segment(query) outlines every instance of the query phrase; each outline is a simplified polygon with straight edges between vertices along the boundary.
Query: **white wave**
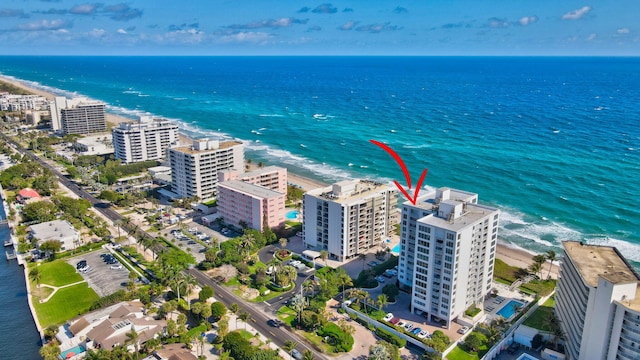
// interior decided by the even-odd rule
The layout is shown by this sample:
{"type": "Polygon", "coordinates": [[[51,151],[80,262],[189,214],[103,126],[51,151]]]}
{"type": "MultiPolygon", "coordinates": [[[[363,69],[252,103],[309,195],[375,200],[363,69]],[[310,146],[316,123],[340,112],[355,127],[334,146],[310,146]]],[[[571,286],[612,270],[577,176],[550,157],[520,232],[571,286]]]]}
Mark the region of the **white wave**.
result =
{"type": "Polygon", "coordinates": [[[411,149],[416,149],[429,148],[433,146],[430,144],[423,144],[421,145],[405,145],[401,146],[404,148],[411,149]]]}
{"type": "Polygon", "coordinates": [[[126,90],[121,92],[124,94],[139,94],[142,92],[135,90],[126,90]]]}
{"type": "Polygon", "coordinates": [[[260,117],[284,117],[284,115],[278,114],[259,114],[260,117]]]}
{"type": "Polygon", "coordinates": [[[550,247],[559,246],[562,241],[573,240],[579,240],[584,237],[580,232],[570,228],[563,224],[552,221],[545,221],[536,223],[526,221],[521,213],[516,212],[514,213],[502,210],[500,217],[500,226],[498,234],[502,238],[518,243],[518,245],[526,247],[523,241],[532,241],[536,243],[550,247]],[[553,238],[553,242],[545,239],[546,238],[553,238]],[[508,226],[514,224],[517,226],[508,226]]]}
{"type": "Polygon", "coordinates": [[[636,244],[626,241],[612,238],[604,236],[592,237],[587,236],[584,240],[589,244],[595,245],[608,246],[612,246],[617,248],[620,253],[624,255],[624,257],[630,259],[634,261],[640,261],[640,245],[636,244]]]}

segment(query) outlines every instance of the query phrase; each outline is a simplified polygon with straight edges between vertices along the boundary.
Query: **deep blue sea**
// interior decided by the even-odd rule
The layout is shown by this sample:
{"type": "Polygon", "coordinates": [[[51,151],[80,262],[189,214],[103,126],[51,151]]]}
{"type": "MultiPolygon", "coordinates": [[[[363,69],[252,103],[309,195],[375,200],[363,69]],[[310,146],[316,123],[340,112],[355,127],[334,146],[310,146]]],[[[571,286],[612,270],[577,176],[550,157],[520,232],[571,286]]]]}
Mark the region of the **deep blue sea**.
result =
{"type": "Polygon", "coordinates": [[[107,102],[110,111],[130,117],[144,113],[176,120],[191,137],[240,138],[247,146],[247,158],[288,167],[291,172],[328,181],[359,177],[406,183],[399,167],[388,154],[368,141],[374,139],[388,144],[404,159],[415,182],[424,167],[429,169],[425,182],[431,187],[449,186],[479,193],[481,202],[502,208],[500,240],[534,251],[544,251],[564,240],[583,240],[591,243],[616,245],[631,260],[640,261],[640,106],[640,58],[450,57],[0,57],[0,73],[65,96],[82,95],[107,102]]]}

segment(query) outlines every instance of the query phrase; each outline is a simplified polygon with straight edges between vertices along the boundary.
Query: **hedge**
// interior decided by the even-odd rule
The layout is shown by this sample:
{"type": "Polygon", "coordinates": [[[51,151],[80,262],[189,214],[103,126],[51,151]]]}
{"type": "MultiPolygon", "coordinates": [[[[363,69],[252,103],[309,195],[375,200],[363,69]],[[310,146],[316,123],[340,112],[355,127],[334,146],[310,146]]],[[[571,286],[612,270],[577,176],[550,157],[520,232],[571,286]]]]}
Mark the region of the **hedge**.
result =
{"type": "Polygon", "coordinates": [[[401,338],[381,328],[377,328],[375,332],[375,334],[382,338],[384,340],[400,348],[402,348],[406,346],[406,339],[401,338]]]}

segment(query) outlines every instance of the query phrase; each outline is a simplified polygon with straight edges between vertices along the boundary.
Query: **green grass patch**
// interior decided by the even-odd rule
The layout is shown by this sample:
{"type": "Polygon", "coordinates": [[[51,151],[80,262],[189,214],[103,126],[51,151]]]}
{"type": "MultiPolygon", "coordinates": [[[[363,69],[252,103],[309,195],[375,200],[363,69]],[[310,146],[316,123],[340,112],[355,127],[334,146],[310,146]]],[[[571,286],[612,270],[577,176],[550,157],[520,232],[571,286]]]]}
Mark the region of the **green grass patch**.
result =
{"type": "Polygon", "coordinates": [[[292,326],[293,321],[295,320],[297,315],[295,311],[287,306],[283,306],[277,311],[278,318],[282,320],[290,326],[292,326]]]}
{"type": "Polygon", "coordinates": [[[447,359],[450,360],[478,360],[479,358],[477,353],[468,353],[459,345],[458,344],[451,352],[447,354],[447,359]]]}
{"type": "Polygon", "coordinates": [[[194,338],[207,331],[206,325],[199,325],[187,331],[187,336],[190,338],[194,338]]]}
{"type": "Polygon", "coordinates": [[[82,276],[76,272],[75,268],[71,265],[62,260],[54,260],[56,261],[43,263],[39,266],[40,278],[40,283],[59,287],[60,286],[75,283],[83,280],[82,276]]]}
{"type": "Polygon", "coordinates": [[[543,281],[539,280],[535,280],[521,286],[520,289],[527,291],[527,290],[536,294],[542,297],[549,295],[555,289],[556,285],[556,279],[551,279],[549,280],[545,280],[543,281]]]}
{"type": "Polygon", "coordinates": [[[299,334],[302,334],[305,339],[306,339],[315,345],[319,348],[321,348],[323,352],[327,354],[331,354],[334,353],[333,346],[330,345],[322,341],[324,339],[315,333],[312,333],[304,331],[300,331],[299,334]]]}
{"type": "Polygon", "coordinates": [[[553,311],[555,303],[554,297],[551,297],[541,306],[528,318],[524,322],[523,324],[530,327],[541,330],[549,330],[544,327],[545,324],[545,320],[553,317],[553,311]]]}
{"type": "Polygon", "coordinates": [[[70,287],[59,289],[50,300],[44,303],[40,303],[38,298],[33,297],[33,303],[39,322],[42,327],[46,327],[53,324],[60,324],[64,322],[88,311],[91,305],[100,298],[86,283],[81,283],[70,287]]]}
{"type": "Polygon", "coordinates": [[[517,274],[521,269],[515,266],[511,266],[507,264],[503,261],[496,258],[494,268],[494,279],[498,280],[499,279],[504,281],[504,283],[509,284],[513,283],[517,278],[517,274]]]}

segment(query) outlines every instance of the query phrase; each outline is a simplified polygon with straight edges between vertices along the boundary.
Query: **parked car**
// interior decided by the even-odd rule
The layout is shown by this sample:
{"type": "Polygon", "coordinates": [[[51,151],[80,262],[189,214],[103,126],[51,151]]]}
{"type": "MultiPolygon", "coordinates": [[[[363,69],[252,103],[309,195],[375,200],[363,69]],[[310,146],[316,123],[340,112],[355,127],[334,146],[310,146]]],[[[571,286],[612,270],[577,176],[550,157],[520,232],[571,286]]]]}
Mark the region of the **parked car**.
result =
{"type": "Polygon", "coordinates": [[[396,325],[399,321],[400,323],[400,318],[396,317],[394,317],[389,321],[392,325],[396,325]]]}
{"type": "Polygon", "coordinates": [[[368,264],[369,266],[374,267],[378,265],[378,262],[376,261],[370,261],[368,264]]]}
{"type": "Polygon", "coordinates": [[[459,334],[465,334],[469,331],[469,327],[465,326],[461,327],[458,331],[459,334]]]}
{"type": "Polygon", "coordinates": [[[417,336],[419,338],[424,338],[428,336],[430,334],[425,330],[421,331],[417,336]]]}
{"type": "Polygon", "coordinates": [[[378,276],[374,279],[377,279],[375,280],[381,283],[385,282],[385,278],[381,276],[378,276]]]}
{"type": "Polygon", "coordinates": [[[395,325],[402,328],[407,324],[407,323],[401,320],[402,321],[400,321],[395,325]]]}
{"type": "Polygon", "coordinates": [[[422,329],[418,327],[414,329],[410,332],[414,335],[418,335],[421,331],[422,333],[422,329]]]}
{"type": "Polygon", "coordinates": [[[293,358],[298,360],[302,360],[303,358],[302,354],[296,349],[293,349],[291,353],[291,354],[293,358]]]}
{"type": "Polygon", "coordinates": [[[123,268],[122,264],[118,263],[112,265],[111,264],[110,269],[115,270],[119,270],[123,268]]]}
{"type": "Polygon", "coordinates": [[[411,323],[406,323],[404,326],[405,331],[407,331],[407,332],[411,330],[412,328],[413,330],[414,325],[411,323]]]}
{"type": "Polygon", "coordinates": [[[395,316],[391,313],[387,313],[383,318],[382,320],[388,322],[395,316]]]}

